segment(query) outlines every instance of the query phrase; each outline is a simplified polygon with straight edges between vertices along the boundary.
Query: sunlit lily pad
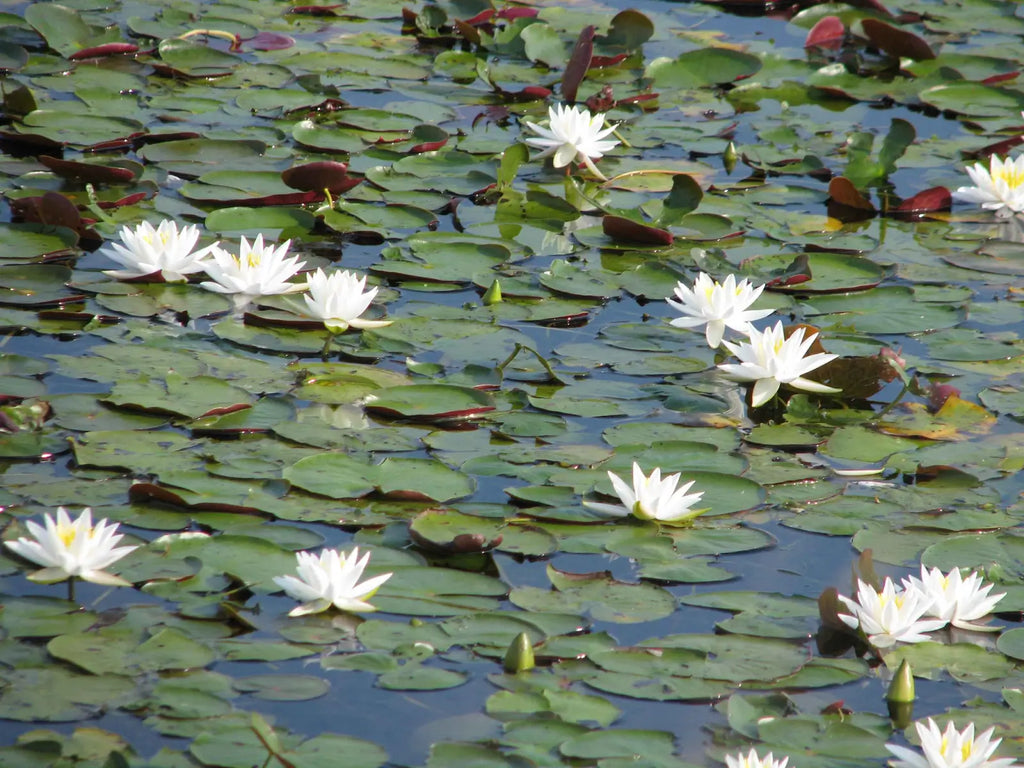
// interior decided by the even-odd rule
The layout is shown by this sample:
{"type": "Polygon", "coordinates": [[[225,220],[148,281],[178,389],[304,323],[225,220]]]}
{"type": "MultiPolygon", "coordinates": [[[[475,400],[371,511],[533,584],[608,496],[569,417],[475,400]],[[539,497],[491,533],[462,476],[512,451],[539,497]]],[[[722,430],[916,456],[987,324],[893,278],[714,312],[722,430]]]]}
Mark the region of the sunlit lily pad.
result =
{"type": "MultiPolygon", "coordinates": [[[[387,760],[387,754],[382,748],[371,742],[351,736],[328,733],[303,741],[293,736],[287,737],[282,745],[281,754],[287,761],[301,764],[306,761],[329,768],[348,766],[355,768],[377,768],[387,760]]],[[[191,745],[189,750],[202,764],[227,768],[247,768],[255,763],[261,764],[271,756],[266,747],[266,743],[251,726],[239,725],[215,728],[199,734],[191,745]]]]}
{"type": "Polygon", "coordinates": [[[115,522],[135,550],[109,567],[135,586],[31,583],[32,563],[0,551],[0,715],[14,724],[0,762],[20,768],[99,765],[483,768],[690,768],[756,748],[800,767],[851,768],[885,762],[895,727],[883,700],[886,677],[904,656],[920,678],[916,717],[997,726],[1001,756],[1022,756],[1020,646],[1013,620],[1024,604],[1020,542],[1022,447],[1021,222],[952,195],[972,183],[964,168],[1021,153],[1020,14],[1008,3],[822,4],[791,8],[744,0],[645,4],[642,10],[453,2],[237,3],[133,4],[13,3],[0,15],[4,118],[0,183],[10,211],[0,226],[0,526],[8,542],[61,506],[115,522]],[[198,226],[200,247],[262,235],[316,266],[368,276],[377,292],[365,317],[393,323],[334,335],[305,313],[303,296],[262,295],[243,304],[198,284],[116,281],[109,249],[142,221],[198,226]],[[824,398],[798,391],[756,410],[715,369],[731,352],[707,347],[703,328],[681,329],[666,298],[700,272],[770,283],[755,303],[786,323],[819,327],[823,349],[842,355],[824,374],[844,392],[824,398]],[[819,629],[816,595],[872,571],[897,577],[926,566],[977,570],[1006,594],[990,634],[939,631],[930,642],[859,654],[819,629]],[[371,557],[362,579],[393,573],[372,597],[373,615],[332,609],[301,618],[273,578],[296,573],[296,552],[359,548],[371,557]],[[595,513],[582,499],[616,501],[608,470],[629,481],[633,462],[692,480],[708,510],[685,527],[595,513]],[[595,166],[533,147],[559,104],[589,109],[608,144],[595,166]],[[505,653],[524,634],[538,666],[505,673],[505,653]]]}
{"type": "Polygon", "coordinates": [[[485,392],[469,388],[446,385],[415,384],[377,390],[366,399],[365,409],[384,415],[430,421],[448,421],[474,418],[495,408],[492,397],[485,392]]]}
{"type": "Polygon", "coordinates": [[[622,623],[632,623],[665,616],[673,611],[676,603],[668,592],[652,585],[644,584],[629,584],[613,580],[607,573],[579,574],[564,573],[549,567],[548,572],[556,591],[547,591],[532,587],[522,587],[511,591],[510,600],[523,609],[575,612],[586,610],[597,619],[622,623]]]}
{"type": "MultiPolygon", "coordinates": [[[[773,285],[774,290],[816,293],[827,293],[865,289],[873,287],[882,281],[886,272],[874,262],[861,256],[828,252],[804,254],[808,279],[790,284],[773,285]]],[[[773,278],[776,272],[782,270],[794,260],[788,253],[777,256],[763,256],[744,263],[744,272],[758,282],[765,282],[773,278]]]]}

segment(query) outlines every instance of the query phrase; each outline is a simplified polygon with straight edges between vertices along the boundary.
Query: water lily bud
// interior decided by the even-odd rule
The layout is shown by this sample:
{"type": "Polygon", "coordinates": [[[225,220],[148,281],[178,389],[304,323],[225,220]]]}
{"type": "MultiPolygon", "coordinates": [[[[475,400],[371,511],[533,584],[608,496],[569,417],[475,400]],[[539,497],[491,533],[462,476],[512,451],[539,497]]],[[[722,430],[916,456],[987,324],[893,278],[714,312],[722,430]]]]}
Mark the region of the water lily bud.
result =
{"type": "Polygon", "coordinates": [[[482,302],[485,306],[488,306],[502,302],[502,295],[499,281],[495,279],[483,295],[482,302]]]}
{"type": "Polygon", "coordinates": [[[504,670],[509,673],[517,673],[526,671],[533,668],[535,664],[533,649],[529,636],[525,632],[521,632],[511,643],[504,657],[503,666],[504,670]]]}
{"type": "Polygon", "coordinates": [[[722,155],[723,166],[728,173],[731,173],[735,167],[739,156],[736,148],[734,142],[730,141],[722,155]]]}
{"type": "Polygon", "coordinates": [[[911,668],[905,658],[901,663],[892,681],[886,694],[886,699],[891,702],[900,703],[909,703],[914,701],[915,697],[915,685],[911,668]]]}

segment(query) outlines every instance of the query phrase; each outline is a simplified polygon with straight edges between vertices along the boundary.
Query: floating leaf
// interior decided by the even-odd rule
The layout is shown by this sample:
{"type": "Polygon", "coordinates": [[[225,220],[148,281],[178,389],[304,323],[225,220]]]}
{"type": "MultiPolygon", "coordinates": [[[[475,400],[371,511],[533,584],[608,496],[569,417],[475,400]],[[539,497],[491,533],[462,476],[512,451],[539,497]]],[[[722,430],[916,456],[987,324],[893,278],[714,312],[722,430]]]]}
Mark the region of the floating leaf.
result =
{"type": "Polygon", "coordinates": [[[510,600],[519,607],[529,610],[546,610],[574,612],[585,610],[591,613],[596,619],[621,623],[633,623],[666,616],[674,610],[674,600],[669,593],[655,586],[646,584],[629,584],[613,580],[608,573],[572,574],[559,571],[549,566],[548,574],[556,591],[547,591],[532,587],[515,588],[510,595],[510,600]]]}
{"type": "Polygon", "coordinates": [[[475,418],[494,409],[493,398],[485,392],[471,388],[440,384],[436,385],[416,384],[379,389],[367,399],[365,406],[367,410],[389,416],[428,421],[449,421],[475,418]]]}

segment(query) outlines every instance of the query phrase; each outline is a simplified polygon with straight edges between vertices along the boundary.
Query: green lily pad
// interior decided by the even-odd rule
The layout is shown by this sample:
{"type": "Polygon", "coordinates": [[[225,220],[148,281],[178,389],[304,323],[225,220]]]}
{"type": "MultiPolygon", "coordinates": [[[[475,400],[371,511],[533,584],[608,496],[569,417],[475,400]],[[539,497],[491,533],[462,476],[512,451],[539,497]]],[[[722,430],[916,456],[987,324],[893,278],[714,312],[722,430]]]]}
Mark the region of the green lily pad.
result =
{"type": "Polygon", "coordinates": [[[137,674],[148,671],[200,668],[212,662],[215,657],[211,649],[175,629],[164,629],[147,639],[130,628],[109,627],[97,632],[58,636],[49,642],[47,648],[51,654],[95,674],[137,674]]]}
{"type": "Polygon", "coordinates": [[[163,380],[138,380],[116,384],[111,392],[103,401],[111,405],[159,413],[168,413],[194,419],[220,412],[249,406],[250,398],[248,393],[217,378],[204,376],[191,378],[170,374],[163,380]]]}
{"type": "MultiPolygon", "coordinates": [[[[326,768],[340,768],[345,765],[354,768],[377,768],[387,762],[387,754],[384,749],[371,742],[351,736],[327,733],[302,741],[292,736],[282,740],[280,754],[287,761],[300,765],[317,765],[326,768]]],[[[255,764],[261,764],[271,757],[267,749],[265,737],[258,734],[251,726],[242,724],[223,725],[217,728],[215,723],[212,729],[199,734],[191,744],[189,750],[194,757],[205,765],[218,765],[227,768],[247,768],[255,764]]]]}
{"type": "Polygon", "coordinates": [[[675,601],[667,591],[649,584],[630,584],[616,581],[607,574],[571,574],[559,571],[549,566],[548,573],[555,591],[548,591],[533,587],[521,587],[512,590],[509,599],[516,605],[526,610],[578,612],[587,611],[597,619],[619,623],[633,623],[668,616],[675,608],[675,601]]]}
{"type": "Polygon", "coordinates": [[[67,722],[92,718],[108,707],[129,703],[136,694],[136,683],[129,678],[112,675],[83,675],[54,666],[36,668],[14,669],[4,673],[5,694],[0,703],[0,715],[6,719],[25,722],[67,722]]]}
{"type": "Polygon", "coordinates": [[[276,675],[259,675],[235,678],[234,685],[236,689],[260,699],[275,701],[304,701],[318,698],[326,694],[330,688],[328,681],[316,676],[275,674],[276,675]]]}
{"type": "Polygon", "coordinates": [[[631,757],[638,754],[649,755],[671,755],[674,749],[674,738],[672,734],[662,731],[614,729],[592,731],[562,743],[558,749],[564,756],[586,759],[593,759],[611,757],[631,757]]]}
{"type": "Polygon", "coordinates": [[[741,78],[749,77],[761,68],[762,62],[757,56],[725,48],[704,48],[683,53],[674,60],[664,58],[656,59],[648,65],[646,76],[653,79],[655,87],[685,89],[698,88],[711,85],[729,83],[741,78]]]}
{"type": "Polygon", "coordinates": [[[16,262],[34,261],[38,257],[73,247],[78,242],[78,235],[72,230],[66,227],[24,223],[5,223],[0,224],[0,260],[16,262]]]}
{"type": "Polygon", "coordinates": [[[459,513],[449,510],[428,510],[415,518],[410,524],[410,532],[416,541],[423,545],[444,551],[460,552],[479,551],[492,548],[501,542],[501,532],[504,527],[504,522],[459,513]]]}
{"type": "Polygon", "coordinates": [[[355,498],[366,495],[374,490],[379,473],[376,467],[341,453],[326,453],[302,459],[284,470],[283,477],[294,485],[307,491],[331,498],[355,498]]]}
{"type": "MultiPolygon", "coordinates": [[[[885,276],[885,270],[874,262],[862,256],[825,252],[802,254],[799,258],[806,259],[806,268],[809,279],[790,285],[783,284],[775,286],[775,290],[816,293],[828,293],[866,289],[878,285],[885,276]]],[[[776,256],[764,256],[748,261],[744,266],[744,274],[750,275],[753,282],[765,282],[791,264],[793,258],[791,254],[781,254],[776,256]]]]}
{"type": "Polygon", "coordinates": [[[485,392],[471,388],[439,384],[414,384],[380,389],[368,397],[365,404],[366,410],[388,416],[428,421],[449,421],[475,418],[495,408],[493,398],[485,392]]]}
{"type": "Polygon", "coordinates": [[[905,658],[910,664],[915,676],[924,679],[938,679],[944,674],[948,674],[958,681],[972,682],[1000,679],[1009,674],[1013,667],[1013,662],[1001,655],[993,654],[978,646],[967,643],[948,645],[931,642],[897,646],[885,657],[885,664],[894,671],[905,658]]]}

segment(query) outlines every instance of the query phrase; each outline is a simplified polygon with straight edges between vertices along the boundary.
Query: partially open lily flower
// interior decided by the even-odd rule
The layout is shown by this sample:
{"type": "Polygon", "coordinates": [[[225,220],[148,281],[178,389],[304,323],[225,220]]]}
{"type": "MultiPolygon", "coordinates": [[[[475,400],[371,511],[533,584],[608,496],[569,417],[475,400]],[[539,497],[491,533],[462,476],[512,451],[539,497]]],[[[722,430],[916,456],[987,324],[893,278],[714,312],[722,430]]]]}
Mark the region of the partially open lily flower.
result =
{"type": "Polygon", "coordinates": [[[687,493],[695,481],[686,482],[679,488],[680,473],[661,478],[661,468],[655,468],[648,478],[637,462],[633,462],[633,483],[632,487],[611,471],[607,472],[616,493],[624,506],[586,501],[584,505],[596,511],[614,516],[621,517],[631,513],[639,519],[679,524],[697,516],[706,510],[691,508],[703,497],[703,492],[687,493]]]}
{"type": "Polygon", "coordinates": [[[849,610],[851,614],[839,614],[838,618],[852,629],[860,629],[872,645],[880,649],[890,647],[898,642],[915,643],[929,639],[925,633],[940,629],[947,623],[943,620],[925,618],[932,601],[917,589],[900,590],[891,579],[886,578],[881,592],[876,591],[873,587],[862,580],[858,580],[858,591],[856,601],[840,594],[838,598],[849,610]]]}
{"type": "Polygon", "coordinates": [[[747,309],[762,293],[764,285],[754,287],[746,277],[737,283],[735,275],[729,274],[722,283],[713,280],[708,274],[701,272],[695,280],[692,289],[680,280],[673,291],[679,301],[668,298],[667,303],[685,316],[670,321],[671,325],[684,328],[695,328],[705,326],[706,341],[711,348],[719,347],[727,327],[744,334],[748,334],[752,322],[766,317],[772,313],[772,309],[754,310],[747,309]]]}
{"type": "Polygon", "coordinates": [[[548,108],[549,124],[547,128],[529,121],[525,124],[540,137],[526,138],[527,145],[542,149],[539,159],[553,154],[553,163],[556,168],[561,168],[574,161],[582,162],[595,176],[603,181],[608,180],[597,168],[593,161],[598,159],[619,144],[618,140],[605,138],[614,131],[616,126],[605,127],[605,114],[592,114],[586,109],[560,104],[548,108]]]}
{"type": "Polygon", "coordinates": [[[288,282],[305,264],[296,256],[287,257],[291,240],[286,241],[278,246],[264,243],[262,234],[258,234],[251,244],[242,235],[237,256],[216,245],[212,250],[210,259],[205,263],[205,270],[211,280],[200,283],[201,287],[217,293],[232,294],[248,299],[263,296],[291,293],[306,290],[308,284],[288,282]]]}
{"type": "Polygon", "coordinates": [[[297,577],[289,575],[274,577],[274,582],[291,597],[304,603],[289,612],[289,616],[300,616],[321,612],[333,606],[343,611],[354,612],[371,612],[377,609],[367,601],[393,574],[389,572],[372,577],[360,583],[360,579],[370,559],[370,551],[360,558],[359,548],[355,547],[348,555],[333,549],[326,549],[318,556],[308,552],[297,552],[297,577]]]}
{"type": "Polygon", "coordinates": [[[920,578],[912,576],[902,581],[905,589],[916,589],[925,595],[931,604],[926,615],[940,619],[959,629],[979,631],[993,631],[999,628],[975,622],[990,613],[1005,594],[989,595],[994,584],[985,584],[981,576],[974,570],[965,580],[958,568],[954,568],[946,575],[938,568],[928,569],[922,564],[920,578]]]}
{"type": "Polygon", "coordinates": [[[728,768],[786,768],[789,758],[785,757],[780,760],[776,760],[770,751],[764,758],[759,756],[755,749],[752,748],[748,754],[728,755],[724,758],[728,768]]]}
{"type": "Polygon", "coordinates": [[[1024,211],[1024,153],[1012,160],[1008,158],[1001,160],[995,155],[991,156],[988,170],[982,162],[965,168],[975,186],[964,186],[955,190],[952,195],[959,200],[980,204],[983,209],[995,211],[997,216],[1005,218],[1024,211]]]}
{"type": "Polygon", "coordinates": [[[120,232],[121,243],[111,243],[101,249],[101,253],[125,268],[120,270],[107,270],[103,273],[116,279],[132,279],[159,273],[165,281],[174,282],[187,281],[187,276],[203,271],[205,267],[204,261],[217,243],[194,251],[199,235],[199,229],[193,225],[185,225],[179,230],[177,223],[166,218],[155,228],[150,222],[143,222],[133,229],[125,225],[120,232]]]}
{"type": "Polygon", "coordinates": [[[820,393],[838,393],[840,390],[806,378],[805,374],[838,357],[836,354],[818,353],[806,355],[818,336],[816,332],[805,338],[805,328],[797,328],[787,339],[781,320],[776,325],[762,332],[751,327],[749,331],[749,341],[736,344],[725,341],[721,343],[741,360],[740,364],[719,364],[718,368],[730,379],[741,382],[754,382],[751,400],[753,407],[762,405],[770,400],[783,384],[798,389],[820,393]]]}
{"type": "Polygon", "coordinates": [[[45,527],[29,520],[26,524],[34,540],[22,537],[15,541],[4,541],[5,545],[21,557],[45,567],[28,575],[30,580],[42,583],[53,583],[76,577],[99,584],[111,586],[131,586],[130,582],[103,570],[138,547],[132,546],[116,547],[123,535],[116,533],[119,524],[102,519],[93,526],[91,508],[85,508],[76,520],[71,520],[65,508],[58,507],[56,520],[48,514],[44,516],[45,527]]]}
{"type": "Polygon", "coordinates": [[[1010,768],[1017,765],[1013,758],[990,758],[1001,743],[1001,739],[992,739],[994,728],[989,728],[975,738],[975,726],[971,722],[962,732],[957,730],[951,720],[943,732],[933,719],[929,717],[927,724],[920,722],[914,724],[920,740],[923,754],[909,748],[894,744],[885,744],[886,748],[898,759],[889,762],[892,768],[1010,768]]]}
{"type": "Polygon", "coordinates": [[[340,333],[351,327],[363,329],[387,326],[392,321],[378,321],[363,319],[359,317],[366,311],[378,291],[377,287],[365,292],[366,277],[359,278],[353,273],[347,270],[328,275],[319,267],[313,274],[307,274],[308,293],[305,298],[308,314],[324,322],[325,326],[333,332],[340,333]]]}

